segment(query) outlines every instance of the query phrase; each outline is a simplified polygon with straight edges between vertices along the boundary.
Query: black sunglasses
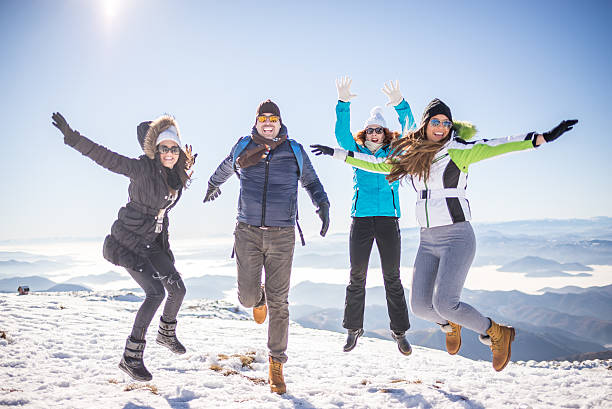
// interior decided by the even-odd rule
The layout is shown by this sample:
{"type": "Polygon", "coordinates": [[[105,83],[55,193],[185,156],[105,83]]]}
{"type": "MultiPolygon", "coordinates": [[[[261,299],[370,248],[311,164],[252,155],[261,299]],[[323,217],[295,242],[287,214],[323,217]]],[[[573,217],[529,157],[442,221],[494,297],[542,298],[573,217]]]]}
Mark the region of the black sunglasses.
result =
{"type": "Polygon", "coordinates": [[[159,145],[158,150],[161,154],[165,154],[169,152],[176,155],[180,153],[180,149],[178,146],[174,146],[170,147],[163,145],[159,145]]]}
{"type": "Polygon", "coordinates": [[[366,134],[371,134],[375,132],[378,134],[382,134],[384,131],[385,130],[381,127],[377,127],[379,128],[366,128],[365,130],[366,134]]]}

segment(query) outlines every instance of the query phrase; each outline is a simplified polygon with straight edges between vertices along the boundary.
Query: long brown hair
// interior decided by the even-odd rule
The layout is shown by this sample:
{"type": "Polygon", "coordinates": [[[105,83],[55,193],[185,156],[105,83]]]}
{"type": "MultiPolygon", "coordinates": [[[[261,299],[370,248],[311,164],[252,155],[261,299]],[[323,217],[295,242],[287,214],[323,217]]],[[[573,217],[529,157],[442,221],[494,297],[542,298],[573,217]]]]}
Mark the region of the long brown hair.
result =
{"type": "MultiPolygon", "coordinates": [[[[398,139],[401,133],[393,131],[391,131],[387,128],[383,128],[384,137],[382,142],[383,146],[389,144],[398,139]]],[[[357,133],[354,137],[355,142],[361,146],[365,146],[366,136],[366,128],[357,133]]]]}
{"type": "Polygon", "coordinates": [[[392,152],[388,159],[394,164],[390,174],[385,177],[390,183],[410,175],[415,176],[422,180],[428,180],[431,164],[436,154],[451,137],[453,130],[451,129],[446,137],[440,141],[436,142],[429,141],[426,136],[427,120],[416,130],[408,132],[404,137],[393,142],[391,145],[392,152]]]}
{"type": "Polygon", "coordinates": [[[183,188],[187,188],[191,181],[191,177],[187,172],[185,168],[186,167],[187,157],[183,149],[180,149],[179,157],[174,167],[175,172],[177,173],[181,181],[183,188]]]}

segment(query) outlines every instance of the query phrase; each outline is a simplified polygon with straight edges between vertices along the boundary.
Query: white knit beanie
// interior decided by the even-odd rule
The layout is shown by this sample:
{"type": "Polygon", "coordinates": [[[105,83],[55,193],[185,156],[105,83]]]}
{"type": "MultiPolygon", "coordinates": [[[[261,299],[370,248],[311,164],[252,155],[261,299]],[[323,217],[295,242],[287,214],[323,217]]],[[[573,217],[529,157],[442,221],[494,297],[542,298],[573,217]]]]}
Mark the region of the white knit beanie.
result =
{"type": "Polygon", "coordinates": [[[386,122],[383,116],[382,115],[382,107],[378,106],[375,106],[370,112],[370,116],[366,121],[364,125],[364,129],[370,125],[379,125],[383,127],[383,128],[387,128],[386,122]]]}
{"type": "Polygon", "coordinates": [[[169,128],[160,133],[156,140],[155,146],[159,145],[162,141],[169,140],[176,142],[180,148],[182,145],[176,127],[172,126],[169,127],[169,128]]]}

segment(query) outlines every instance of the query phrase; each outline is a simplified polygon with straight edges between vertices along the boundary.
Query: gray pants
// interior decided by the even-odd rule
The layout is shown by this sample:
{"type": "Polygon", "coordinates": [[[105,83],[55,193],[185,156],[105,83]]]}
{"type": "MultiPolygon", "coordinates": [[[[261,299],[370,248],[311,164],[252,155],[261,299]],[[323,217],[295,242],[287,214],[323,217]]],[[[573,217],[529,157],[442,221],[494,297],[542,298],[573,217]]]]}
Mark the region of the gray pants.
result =
{"type": "Polygon", "coordinates": [[[469,222],[460,222],[455,224],[430,228],[421,228],[419,249],[415,260],[410,303],[414,314],[424,319],[441,324],[451,321],[481,334],[485,334],[490,325],[490,321],[470,305],[460,301],[460,297],[466,277],[474,257],[476,246],[474,232],[469,222]]]}
{"type": "Polygon", "coordinates": [[[171,322],[175,321],[179,310],[186,292],[185,286],[169,256],[165,253],[159,253],[151,256],[142,271],[133,270],[128,268],[127,270],[132,277],[145,292],[145,299],[138,311],[135,320],[132,331],[132,338],[139,340],[143,340],[154,315],[161,304],[165,296],[165,290],[169,291],[162,315],[163,319],[167,322],[171,322]],[[179,280],[170,284],[167,279],[173,274],[179,280]]]}
{"type": "Polygon", "coordinates": [[[268,343],[269,355],[276,361],[284,363],[287,361],[286,348],[287,350],[289,317],[288,298],[291,271],[295,242],[295,230],[294,226],[286,227],[270,227],[265,230],[240,222],[236,225],[235,234],[235,250],[237,265],[237,275],[238,297],[241,304],[248,308],[256,306],[262,299],[261,282],[262,266],[265,270],[265,295],[267,300],[268,314],[268,343]]]}

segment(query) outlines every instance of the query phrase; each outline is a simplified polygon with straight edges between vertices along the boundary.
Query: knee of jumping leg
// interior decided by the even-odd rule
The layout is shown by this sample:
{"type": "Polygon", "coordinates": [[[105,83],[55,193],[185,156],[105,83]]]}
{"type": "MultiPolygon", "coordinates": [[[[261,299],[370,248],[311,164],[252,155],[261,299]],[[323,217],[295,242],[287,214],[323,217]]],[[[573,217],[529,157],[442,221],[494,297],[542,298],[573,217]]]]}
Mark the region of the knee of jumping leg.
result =
{"type": "Polygon", "coordinates": [[[433,301],[433,307],[436,312],[441,316],[452,320],[455,314],[459,307],[459,301],[447,298],[436,297],[433,301]]]}
{"type": "Polygon", "coordinates": [[[179,299],[179,298],[182,299],[185,297],[186,293],[186,289],[185,285],[179,285],[181,286],[176,286],[176,288],[173,288],[173,297],[179,299]]]}
{"type": "Polygon", "coordinates": [[[427,314],[434,309],[430,302],[429,304],[422,299],[411,297],[410,300],[410,307],[414,315],[415,315],[421,318],[426,317],[430,314],[427,314]]]}
{"type": "Polygon", "coordinates": [[[157,288],[153,290],[146,292],[146,300],[156,303],[158,305],[160,305],[165,297],[165,291],[162,285],[160,288],[157,288]]]}
{"type": "Polygon", "coordinates": [[[238,292],[238,298],[240,303],[246,308],[251,308],[256,306],[261,300],[262,295],[260,287],[258,287],[253,290],[252,289],[240,290],[238,292]]]}

